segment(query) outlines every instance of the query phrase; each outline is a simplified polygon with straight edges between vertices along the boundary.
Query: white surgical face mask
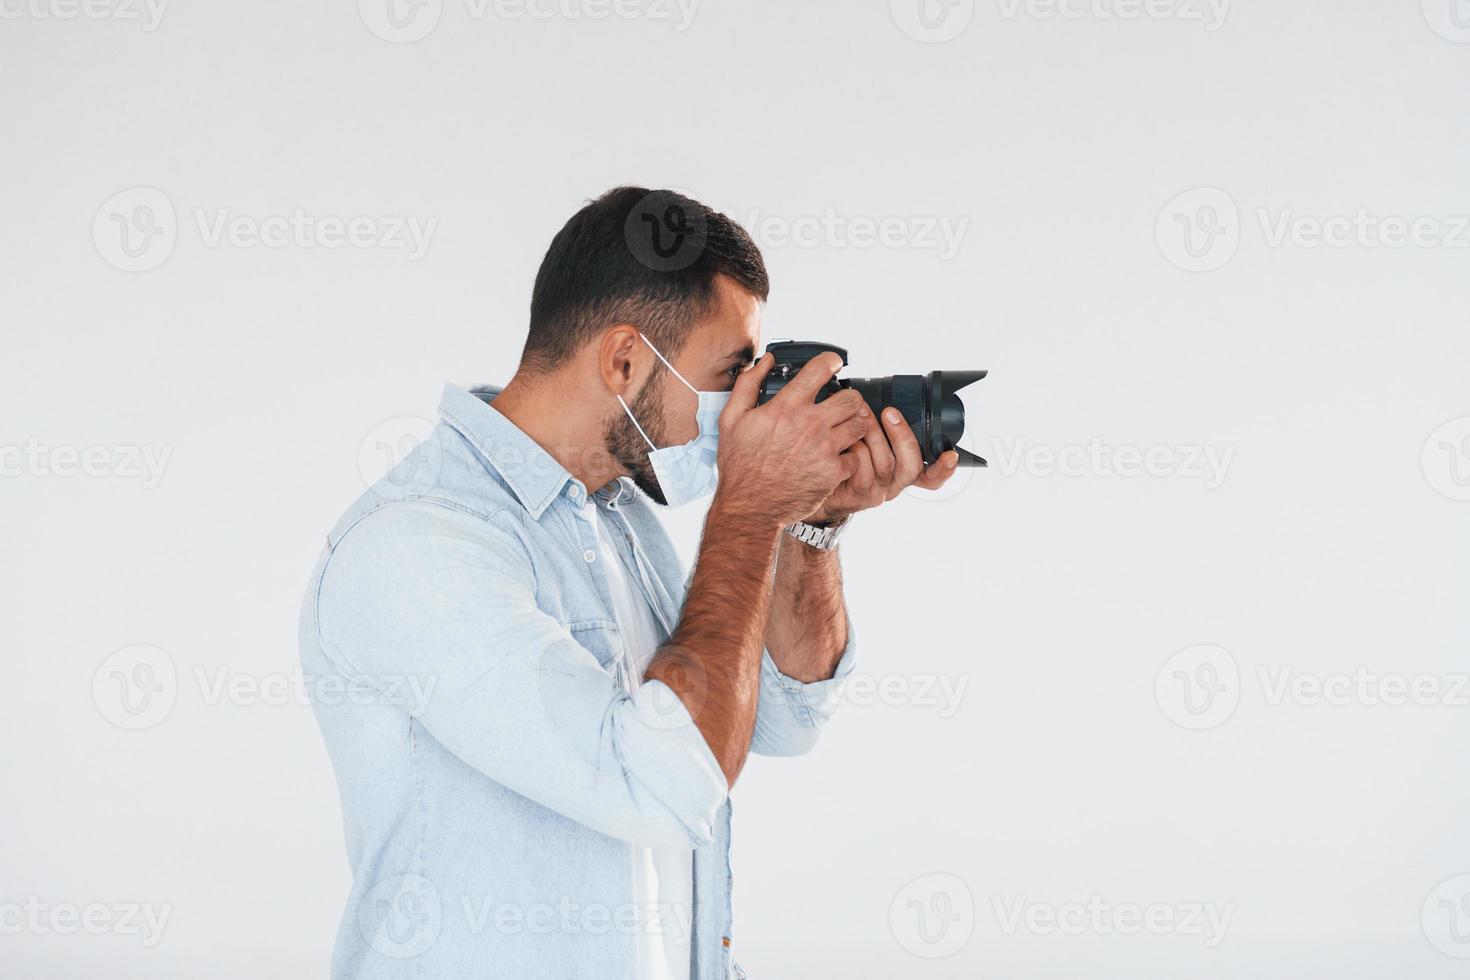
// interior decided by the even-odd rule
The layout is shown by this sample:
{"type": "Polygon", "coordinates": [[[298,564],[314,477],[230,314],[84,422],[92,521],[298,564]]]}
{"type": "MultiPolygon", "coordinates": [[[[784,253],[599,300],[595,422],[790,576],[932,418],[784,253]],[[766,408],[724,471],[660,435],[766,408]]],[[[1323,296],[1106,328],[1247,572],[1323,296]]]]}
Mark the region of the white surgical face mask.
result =
{"type": "Polygon", "coordinates": [[[621,396],[617,396],[626,414],[650,447],[649,460],[667,504],[675,508],[714,492],[718,476],[717,463],[718,417],[730,398],[731,392],[706,392],[694,388],[640,332],[640,336],[675,376],[696,394],[698,401],[696,416],[699,431],[697,436],[687,444],[661,448],[656,447],[644,431],[621,396]]]}

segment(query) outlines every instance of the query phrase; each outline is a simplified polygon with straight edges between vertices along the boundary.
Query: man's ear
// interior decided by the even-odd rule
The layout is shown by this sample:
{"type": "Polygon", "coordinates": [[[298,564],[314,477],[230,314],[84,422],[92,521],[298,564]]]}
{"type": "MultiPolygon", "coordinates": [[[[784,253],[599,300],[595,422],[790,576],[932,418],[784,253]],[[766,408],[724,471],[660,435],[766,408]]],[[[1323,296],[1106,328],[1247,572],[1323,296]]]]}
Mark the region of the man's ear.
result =
{"type": "Polygon", "coordinates": [[[600,378],[610,392],[626,397],[640,386],[648,371],[644,363],[647,358],[641,353],[644,345],[636,328],[627,324],[617,324],[604,332],[597,348],[597,362],[600,378]]]}

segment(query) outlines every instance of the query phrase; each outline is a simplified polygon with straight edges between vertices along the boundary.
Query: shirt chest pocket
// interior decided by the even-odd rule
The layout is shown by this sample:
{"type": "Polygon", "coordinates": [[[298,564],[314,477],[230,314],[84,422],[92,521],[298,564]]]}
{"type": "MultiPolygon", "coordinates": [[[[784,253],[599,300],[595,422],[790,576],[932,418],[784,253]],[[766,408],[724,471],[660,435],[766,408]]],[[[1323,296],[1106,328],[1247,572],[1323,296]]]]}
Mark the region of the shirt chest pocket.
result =
{"type": "Polygon", "coordinates": [[[574,641],[593,655],[604,669],[615,675],[615,668],[623,653],[623,643],[621,635],[615,623],[607,619],[594,618],[567,622],[562,624],[570,634],[574,641]]]}

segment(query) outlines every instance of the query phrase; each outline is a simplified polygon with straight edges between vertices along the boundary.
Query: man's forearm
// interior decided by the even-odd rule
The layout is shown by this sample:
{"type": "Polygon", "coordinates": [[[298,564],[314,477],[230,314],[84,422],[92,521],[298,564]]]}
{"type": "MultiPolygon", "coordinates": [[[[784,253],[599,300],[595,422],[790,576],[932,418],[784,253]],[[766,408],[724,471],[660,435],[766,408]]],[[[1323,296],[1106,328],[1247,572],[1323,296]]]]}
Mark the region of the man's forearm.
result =
{"type": "Polygon", "coordinates": [[[778,556],[769,614],[765,632],[765,644],[780,672],[796,680],[807,683],[831,678],[847,644],[846,616],[838,552],[819,550],[783,533],[778,556]]]}
{"type": "Polygon", "coordinates": [[[783,536],[778,525],[731,507],[717,495],[708,514],[693,578],[678,626],[650,663],[644,677],[665,683],[680,697],[720,765],[729,785],[733,785],[748,755],[758,703],[760,662],[770,603],[770,585],[778,538],[783,536]]]}

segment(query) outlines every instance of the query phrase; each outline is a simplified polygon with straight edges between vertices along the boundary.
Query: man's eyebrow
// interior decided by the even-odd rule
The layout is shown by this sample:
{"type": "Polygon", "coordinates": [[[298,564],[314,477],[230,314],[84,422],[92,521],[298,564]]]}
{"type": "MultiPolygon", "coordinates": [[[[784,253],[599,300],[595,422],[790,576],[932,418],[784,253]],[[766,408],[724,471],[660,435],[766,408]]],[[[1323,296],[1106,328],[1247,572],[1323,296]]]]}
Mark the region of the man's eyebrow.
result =
{"type": "Polygon", "coordinates": [[[752,362],[755,358],[753,345],[747,345],[741,350],[733,351],[726,355],[725,360],[730,361],[737,361],[741,363],[745,363],[752,362]]]}

